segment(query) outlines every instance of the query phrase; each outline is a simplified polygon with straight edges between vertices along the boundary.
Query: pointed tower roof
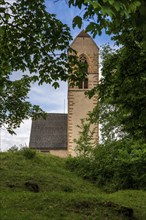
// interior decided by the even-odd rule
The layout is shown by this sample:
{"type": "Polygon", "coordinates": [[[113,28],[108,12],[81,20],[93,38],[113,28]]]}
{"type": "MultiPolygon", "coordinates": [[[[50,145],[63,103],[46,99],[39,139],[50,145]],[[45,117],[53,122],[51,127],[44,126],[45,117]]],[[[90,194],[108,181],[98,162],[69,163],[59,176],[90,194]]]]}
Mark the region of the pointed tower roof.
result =
{"type": "MultiPolygon", "coordinates": [[[[89,34],[84,31],[86,30],[82,30],[75,38],[73,41],[70,45],[70,47],[74,46],[73,47],[76,51],[76,47],[75,49],[74,47],[76,43],[74,43],[79,41],[80,42],[79,45],[81,43],[82,39],[85,40],[86,40],[86,44],[89,44],[89,41],[93,43],[96,47],[99,51],[99,48],[98,47],[92,38],[89,34]]],[[[85,46],[85,41],[84,44],[85,46]]]]}
{"type": "Polygon", "coordinates": [[[85,32],[85,30],[83,30],[76,36],[79,37],[83,37],[90,38],[90,35],[85,32]]]}

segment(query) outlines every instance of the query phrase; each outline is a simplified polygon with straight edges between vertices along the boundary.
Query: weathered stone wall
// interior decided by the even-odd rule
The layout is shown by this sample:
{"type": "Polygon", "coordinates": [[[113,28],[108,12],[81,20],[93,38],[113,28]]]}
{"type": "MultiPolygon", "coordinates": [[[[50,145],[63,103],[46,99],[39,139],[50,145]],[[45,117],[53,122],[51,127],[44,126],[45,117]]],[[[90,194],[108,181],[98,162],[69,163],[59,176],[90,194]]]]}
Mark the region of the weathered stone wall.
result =
{"type": "MultiPolygon", "coordinates": [[[[78,139],[79,135],[79,131],[80,131],[77,125],[81,125],[81,123],[80,119],[85,118],[87,117],[87,113],[92,110],[97,103],[97,96],[96,96],[91,99],[87,98],[85,95],[85,91],[87,91],[87,89],[80,89],[76,86],[72,88],[69,84],[68,91],[68,154],[74,156],[76,155],[75,150],[75,146],[74,139],[78,139]]],[[[79,56],[83,53],[85,55],[88,63],[88,90],[92,89],[98,82],[98,75],[99,75],[98,71],[99,67],[98,60],[99,51],[97,46],[90,36],[83,32],[81,32],[72,43],[71,47],[77,51],[77,55],[79,56]]],[[[98,125],[97,127],[96,125],[94,138],[96,142],[98,139],[98,125]]]]}
{"type": "Polygon", "coordinates": [[[55,156],[61,157],[62,158],[66,158],[68,155],[67,149],[65,150],[50,150],[50,153],[55,156]]]}

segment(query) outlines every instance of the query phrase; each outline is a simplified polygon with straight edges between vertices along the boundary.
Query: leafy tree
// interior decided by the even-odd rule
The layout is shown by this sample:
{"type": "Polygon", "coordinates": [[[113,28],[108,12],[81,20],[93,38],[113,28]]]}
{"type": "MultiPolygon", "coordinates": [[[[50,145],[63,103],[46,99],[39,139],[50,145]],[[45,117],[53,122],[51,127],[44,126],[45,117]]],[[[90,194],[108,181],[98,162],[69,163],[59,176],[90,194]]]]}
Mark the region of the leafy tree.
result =
{"type": "Polygon", "coordinates": [[[103,132],[107,137],[108,134],[115,135],[119,134],[123,136],[129,136],[134,139],[138,139],[146,141],[146,107],[145,109],[146,101],[146,68],[145,70],[146,62],[146,55],[141,44],[136,41],[132,41],[130,37],[130,39],[125,46],[114,52],[106,48],[103,54],[103,70],[102,68],[103,77],[99,86],[100,101],[99,102],[101,106],[100,115],[100,121],[104,122],[103,132]]]}
{"type": "Polygon", "coordinates": [[[105,29],[106,33],[109,34],[115,35],[122,36],[122,33],[132,29],[130,28],[133,27],[137,27],[138,31],[142,32],[142,36],[146,48],[146,12],[145,14],[146,8],[146,4],[145,0],[128,0],[130,1],[124,0],[96,0],[98,1],[92,0],[68,0],[69,6],[73,6],[77,7],[82,10],[82,17],[80,16],[76,16],[73,21],[73,26],[79,25],[77,27],[81,28],[83,20],[87,20],[89,23],[86,29],[88,31],[90,31],[95,37],[98,33],[99,35],[101,34],[103,29],[105,29]]]}
{"type": "Polygon", "coordinates": [[[99,101],[98,105],[92,114],[90,115],[92,120],[99,120],[102,125],[102,132],[103,140],[113,140],[127,136],[136,139],[141,139],[146,141],[146,107],[145,109],[146,101],[146,68],[145,70],[146,62],[146,2],[142,0],[124,1],[126,0],[118,1],[113,0],[101,1],[83,1],[85,0],[78,1],[70,0],[68,4],[82,8],[83,6],[83,18],[82,18],[78,16],[74,18],[73,25],[78,25],[80,28],[82,24],[82,19],[89,20],[89,24],[85,30],[92,32],[95,37],[97,34],[101,34],[103,27],[107,34],[112,34],[112,39],[114,39],[116,44],[120,45],[120,49],[113,51],[110,47],[105,47],[102,54],[102,78],[99,85],[90,92],[88,96],[92,96],[96,92],[98,92],[99,101]]]}
{"type": "Polygon", "coordinates": [[[47,12],[45,7],[44,0],[31,1],[29,0],[17,0],[11,4],[5,0],[0,0],[0,98],[1,96],[0,105],[0,126],[5,125],[10,133],[14,133],[14,129],[19,126],[23,119],[27,119],[27,118],[42,114],[44,112],[37,106],[33,106],[28,100],[28,93],[31,88],[31,83],[38,82],[39,84],[48,83],[52,84],[52,86],[56,88],[59,86],[58,81],[60,79],[66,81],[69,77],[73,81],[83,76],[79,66],[77,65],[73,75],[71,66],[77,64],[75,54],[70,55],[68,59],[67,52],[69,48],[69,41],[72,39],[69,28],[60,21],[55,18],[55,15],[47,12]],[[20,70],[22,73],[18,80],[15,76],[14,71],[20,70]],[[25,71],[30,72],[27,75],[25,71]]]}
{"type": "Polygon", "coordinates": [[[95,132],[95,128],[91,128],[91,124],[89,120],[81,119],[81,126],[78,125],[78,127],[80,130],[80,134],[79,138],[74,140],[74,141],[76,144],[76,148],[75,150],[78,156],[82,156],[84,158],[92,156],[91,155],[91,151],[92,153],[93,145],[95,147],[97,143],[95,141],[93,137],[95,132]]]}

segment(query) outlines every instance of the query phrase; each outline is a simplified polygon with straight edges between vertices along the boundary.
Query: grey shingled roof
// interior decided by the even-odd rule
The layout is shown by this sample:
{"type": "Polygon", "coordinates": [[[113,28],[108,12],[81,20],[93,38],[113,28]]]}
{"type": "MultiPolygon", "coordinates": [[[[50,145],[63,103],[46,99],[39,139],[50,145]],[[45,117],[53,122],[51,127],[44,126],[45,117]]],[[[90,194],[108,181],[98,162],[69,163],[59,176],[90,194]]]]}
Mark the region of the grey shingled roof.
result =
{"type": "Polygon", "coordinates": [[[34,120],[32,121],[32,125],[30,138],[30,142],[29,146],[32,148],[39,149],[45,149],[50,150],[57,149],[55,150],[63,149],[67,149],[67,114],[53,113],[48,113],[47,118],[45,119],[39,118],[41,119],[34,120]]]}

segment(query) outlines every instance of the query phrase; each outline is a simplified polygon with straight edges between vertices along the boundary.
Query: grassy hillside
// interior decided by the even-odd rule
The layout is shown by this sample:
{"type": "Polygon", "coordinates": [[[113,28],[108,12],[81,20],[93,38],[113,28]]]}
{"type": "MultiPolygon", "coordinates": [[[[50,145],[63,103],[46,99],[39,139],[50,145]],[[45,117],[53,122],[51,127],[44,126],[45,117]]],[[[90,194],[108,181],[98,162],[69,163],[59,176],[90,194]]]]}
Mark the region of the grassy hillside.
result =
{"type": "Polygon", "coordinates": [[[3,220],[60,220],[64,219],[73,220],[87,219],[92,220],[96,219],[99,220],[112,220],[133,219],[146,220],[146,192],[133,190],[129,191],[120,191],[115,193],[107,194],[101,191],[90,183],[78,177],[74,174],[68,171],[65,167],[65,160],[46,154],[37,153],[34,158],[28,159],[28,155],[23,152],[16,152],[2,153],[0,154],[1,168],[1,178],[0,182],[1,192],[1,206],[0,219],[3,220]]]}

